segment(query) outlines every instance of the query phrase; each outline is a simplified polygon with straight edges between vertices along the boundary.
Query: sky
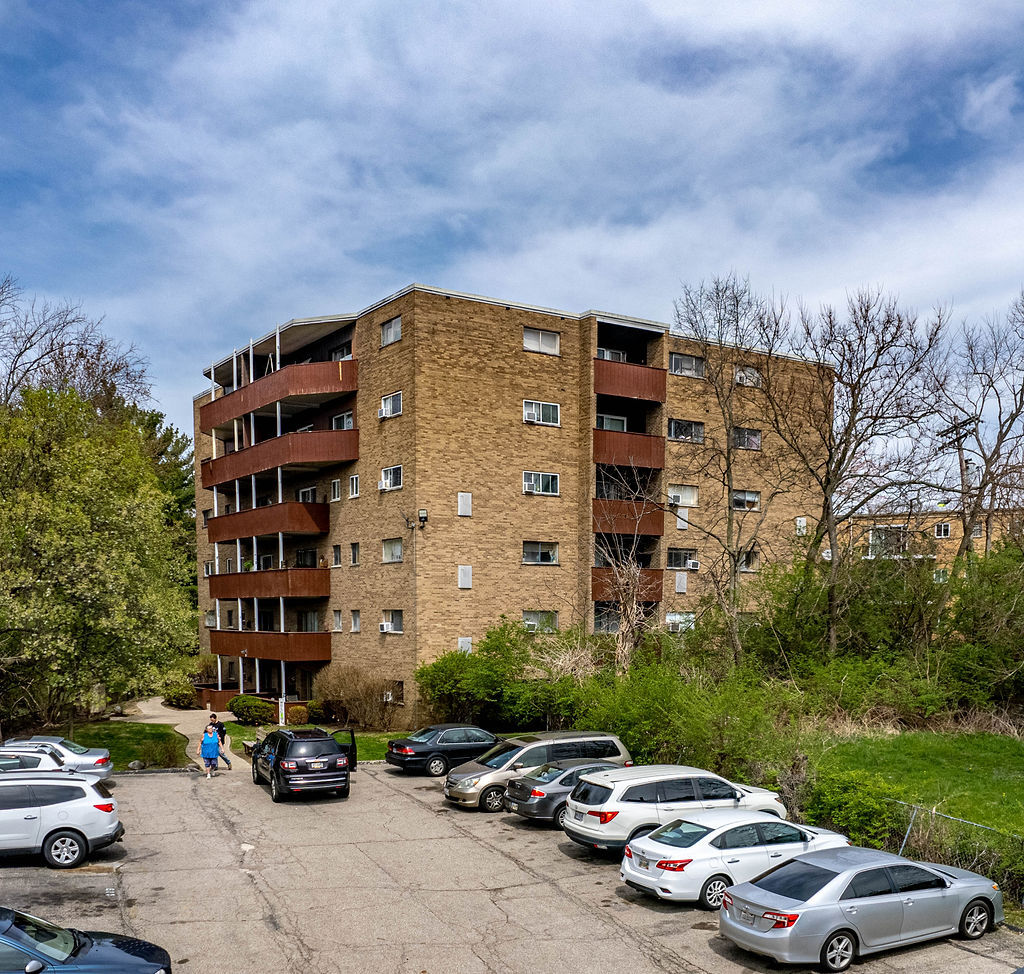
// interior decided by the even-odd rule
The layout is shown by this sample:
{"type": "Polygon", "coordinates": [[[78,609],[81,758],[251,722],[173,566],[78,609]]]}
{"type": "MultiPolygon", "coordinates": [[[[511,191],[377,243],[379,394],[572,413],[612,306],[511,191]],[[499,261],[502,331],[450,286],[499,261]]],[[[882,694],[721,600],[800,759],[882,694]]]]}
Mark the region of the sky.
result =
{"type": "Polygon", "coordinates": [[[1024,6],[1018,2],[686,2],[682,0],[519,0],[515,2],[178,0],[0,0],[0,274],[13,274],[29,296],[76,301],[115,338],[136,344],[150,362],[156,404],[176,426],[191,432],[191,397],[206,387],[202,368],[292,318],[354,312],[413,282],[579,313],[589,308],[669,322],[682,286],[735,272],[755,288],[815,308],[861,287],[884,287],[923,315],[941,303],[959,319],[999,314],[1024,285],[1024,6]]]}

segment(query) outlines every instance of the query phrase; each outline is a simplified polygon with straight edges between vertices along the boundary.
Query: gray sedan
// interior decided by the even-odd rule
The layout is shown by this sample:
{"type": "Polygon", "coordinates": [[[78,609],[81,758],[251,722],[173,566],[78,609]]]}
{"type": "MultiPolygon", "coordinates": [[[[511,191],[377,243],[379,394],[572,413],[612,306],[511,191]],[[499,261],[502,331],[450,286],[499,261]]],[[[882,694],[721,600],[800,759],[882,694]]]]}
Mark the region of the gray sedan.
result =
{"type": "Polygon", "coordinates": [[[550,822],[561,828],[566,812],[566,801],[582,774],[594,771],[608,770],[618,766],[610,762],[576,758],[548,763],[508,782],[504,799],[505,810],[530,818],[550,822]]]}
{"type": "Polygon", "coordinates": [[[14,738],[6,740],[5,745],[16,745],[21,747],[46,745],[59,752],[65,764],[66,770],[93,775],[104,781],[111,777],[114,769],[110,757],[109,750],[102,748],[87,748],[61,737],[37,735],[29,738],[14,738]]]}
{"type": "Polygon", "coordinates": [[[977,874],[949,866],[918,863],[881,851],[856,847],[839,847],[800,855],[754,880],[730,888],[725,895],[720,914],[720,933],[738,946],[785,963],[804,964],[817,963],[824,972],[845,971],[856,957],[953,934],[975,940],[1004,920],[1002,897],[997,884],[977,874]]]}

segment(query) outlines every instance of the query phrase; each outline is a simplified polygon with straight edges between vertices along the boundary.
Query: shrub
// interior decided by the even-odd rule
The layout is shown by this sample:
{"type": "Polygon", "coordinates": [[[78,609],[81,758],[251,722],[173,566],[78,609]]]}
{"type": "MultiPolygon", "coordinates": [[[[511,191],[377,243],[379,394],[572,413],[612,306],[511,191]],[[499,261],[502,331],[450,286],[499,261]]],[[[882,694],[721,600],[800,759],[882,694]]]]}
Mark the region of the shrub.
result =
{"type": "Polygon", "coordinates": [[[227,705],[227,709],[232,712],[238,722],[246,725],[257,725],[267,723],[276,723],[277,717],[277,709],[272,703],[250,695],[239,695],[230,699],[227,705]]]}
{"type": "Polygon", "coordinates": [[[164,739],[145,742],[141,747],[139,753],[139,758],[147,767],[168,768],[178,767],[182,765],[185,741],[176,735],[174,739],[164,739]]]}
{"type": "Polygon", "coordinates": [[[299,705],[288,708],[288,723],[297,725],[306,724],[309,720],[309,716],[307,708],[299,705]]]}
{"type": "Polygon", "coordinates": [[[195,688],[191,680],[183,676],[178,676],[169,680],[165,685],[163,693],[163,703],[168,706],[180,708],[194,708],[196,704],[196,697],[195,688]]]}
{"type": "Polygon", "coordinates": [[[326,712],[323,704],[317,700],[309,700],[307,707],[308,720],[313,723],[318,723],[323,722],[326,718],[326,712]]]}
{"type": "Polygon", "coordinates": [[[823,826],[845,834],[857,845],[879,848],[899,848],[906,816],[901,805],[888,799],[902,799],[902,791],[888,783],[879,775],[861,770],[823,772],[810,784],[805,814],[809,823],[823,826]]]}
{"type": "Polygon", "coordinates": [[[397,718],[397,705],[392,699],[395,687],[394,681],[356,667],[335,663],[331,663],[317,674],[314,680],[314,693],[336,715],[344,714],[350,722],[366,727],[387,731],[393,726],[397,718]]]}

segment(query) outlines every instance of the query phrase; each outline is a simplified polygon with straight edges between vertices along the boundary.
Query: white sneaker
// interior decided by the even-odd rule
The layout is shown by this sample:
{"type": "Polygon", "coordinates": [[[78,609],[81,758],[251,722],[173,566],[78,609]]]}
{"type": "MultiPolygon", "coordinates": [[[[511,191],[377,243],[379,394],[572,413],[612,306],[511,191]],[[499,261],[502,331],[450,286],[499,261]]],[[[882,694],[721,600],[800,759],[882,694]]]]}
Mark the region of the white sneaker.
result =
{"type": "Polygon", "coordinates": [[[206,774],[206,778],[209,779],[211,778],[211,774],[209,772],[206,774]]]}

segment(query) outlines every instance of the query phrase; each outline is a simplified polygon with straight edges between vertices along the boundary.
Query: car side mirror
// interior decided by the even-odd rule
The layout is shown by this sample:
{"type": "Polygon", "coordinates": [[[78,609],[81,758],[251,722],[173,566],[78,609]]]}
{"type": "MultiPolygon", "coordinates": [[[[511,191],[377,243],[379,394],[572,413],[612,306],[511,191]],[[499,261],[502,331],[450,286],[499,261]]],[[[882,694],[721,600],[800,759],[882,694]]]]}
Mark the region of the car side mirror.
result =
{"type": "Polygon", "coordinates": [[[737,790],[733,792],[733,796],[735,801],[740,801],[743,797],[743,793],[737,790]]]}
{"type": "Polygon", "coordinates": [[[522,770],[526,765],[522,762],[517,762],[512,765],[512,770],[522,770]]]}
{"type": "Polygon", "coordinates": [[[45,969],[43,963],[38,960],[33,959],[26,965],[25,970],[26,974],[37,974],[45,969]]]}

